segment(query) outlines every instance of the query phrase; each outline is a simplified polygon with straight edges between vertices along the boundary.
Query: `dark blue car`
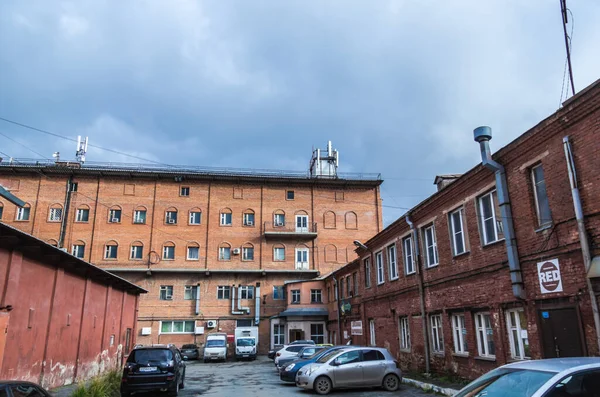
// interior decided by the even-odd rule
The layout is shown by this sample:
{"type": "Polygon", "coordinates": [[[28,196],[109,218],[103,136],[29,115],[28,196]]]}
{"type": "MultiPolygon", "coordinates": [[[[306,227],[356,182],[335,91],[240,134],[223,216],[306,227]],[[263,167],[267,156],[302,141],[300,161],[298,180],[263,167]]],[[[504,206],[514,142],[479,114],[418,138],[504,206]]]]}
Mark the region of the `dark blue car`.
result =
{"type": "Polygon", "coordinates": [[[329,352],[347,347],[349,346],[334,346],[320,351],[309,358],[296,360],[289,363],[286,367],[281,369],[280,375],[280,379],[285,382],[290,382],[295,383],[296,374],[298,370],[306,365],[313,363],[329,352]]]}

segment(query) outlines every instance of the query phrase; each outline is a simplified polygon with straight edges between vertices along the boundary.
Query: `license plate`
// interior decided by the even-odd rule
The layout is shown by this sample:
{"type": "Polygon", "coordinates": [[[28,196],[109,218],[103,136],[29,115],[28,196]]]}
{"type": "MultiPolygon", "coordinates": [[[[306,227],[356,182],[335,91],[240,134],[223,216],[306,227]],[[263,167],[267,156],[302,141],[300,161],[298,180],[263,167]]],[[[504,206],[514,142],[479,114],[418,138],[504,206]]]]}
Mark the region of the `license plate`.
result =
{"type": "Polygon", "coordinates": [[[139,370],[139,372],[153,372],[157,370],[157,367],[140,367],[139,370]]]}
{"type": "Polygon", "coordinates": [[[247,354],[243,355],[243,357],[250,357],[248,356],[250,355],[247,354]]]}

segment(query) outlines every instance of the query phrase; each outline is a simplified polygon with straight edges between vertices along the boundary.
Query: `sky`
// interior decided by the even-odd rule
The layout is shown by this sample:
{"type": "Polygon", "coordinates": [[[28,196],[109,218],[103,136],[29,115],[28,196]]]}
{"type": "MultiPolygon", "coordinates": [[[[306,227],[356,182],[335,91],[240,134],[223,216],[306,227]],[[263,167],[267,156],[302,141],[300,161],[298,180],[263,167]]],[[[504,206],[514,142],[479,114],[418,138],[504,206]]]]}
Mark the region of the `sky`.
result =
{"type": "MultiPolygon", "coordinates": [[[[499,149],[558,109],[566,97],[564,77],[566,56],[559,0],[372,0],[273,0],[35,1],[1,0],[0,5],[0,117],[69,137],[88,136],[91,144],[127,153],[135,158],[90,147],[87,161],[141,162],[140,158],[168,164],[307,171],[313,146],[325,148],[329,139],[340,154],[340,172],[382,173],[382,192],[385,225],[436,191],[433,181],[437,174],[464,173],[481,160],[471,131],[482,124],[493,127],[492,151],[499,149]]],[[[572,35],[572,58],[575,88],[580,91],[600,77],[600,2],[595,0],[567,0],[573,17],[567,26],[572,35]]],[[[74,159],[75,143],[0,121],[0,155],[18,158],[50,158],[58,150],[62,159],[74,159]]]]}

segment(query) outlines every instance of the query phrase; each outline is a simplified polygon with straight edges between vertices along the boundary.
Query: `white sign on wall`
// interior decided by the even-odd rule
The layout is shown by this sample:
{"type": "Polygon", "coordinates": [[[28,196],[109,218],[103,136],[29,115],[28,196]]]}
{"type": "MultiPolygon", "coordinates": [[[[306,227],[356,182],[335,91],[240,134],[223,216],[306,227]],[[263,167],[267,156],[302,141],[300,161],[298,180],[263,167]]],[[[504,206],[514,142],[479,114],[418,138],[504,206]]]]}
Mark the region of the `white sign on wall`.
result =
{"type": "Polygon", "coordinates": [[[351,324],[351,334],[354,335],[361,335],[363,334],[362,325],[362,321],[352,321],[351,324]]]}
{"type": "Polygon", "coordinates": [[[538,271],[538,276],[540,287],[541,293],[546,294],[546,293],[563,292],[562,280],[558,258],[545,261],[537,263],[538,271]]]}

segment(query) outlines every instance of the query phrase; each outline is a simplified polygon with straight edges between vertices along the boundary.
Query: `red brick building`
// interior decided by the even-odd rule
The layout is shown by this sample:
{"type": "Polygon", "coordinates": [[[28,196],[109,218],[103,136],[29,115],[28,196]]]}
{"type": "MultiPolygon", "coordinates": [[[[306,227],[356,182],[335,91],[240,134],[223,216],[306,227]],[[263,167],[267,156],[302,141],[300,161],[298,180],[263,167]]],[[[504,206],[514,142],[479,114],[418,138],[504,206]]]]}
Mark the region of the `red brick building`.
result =
{"type": "Polygon", "coordinates": [[[337,174],[337,159],[330,146],[327,152],[314,151],[310,173],[294,173],[242,170],[236,171],[173,167],[131,166],[67,163],[0,162],[0,183],[27,203],[24,208],[16,208],[0,201],[0,214],[2,221],[55,245],[147,289],[149,293],[141,298],[138,325],[140,343],[202,343],[207,332],[219,331],[232,334],[236,326],[259,324],[261,353],[269,349],[271,331],[267,319],[286,309],[283,288],[285,281],[309,279],[328,273],[355,258],[353,239],[368,239],[383,228],[379,191],[380,175],[337,174]]]}
{"type": "Polygon", "coordinates": [[[109,369],[117,368],[135,343],[137,307],[140,295],[144,290],[119,277],[115,276],[19,230],[0,222],[0,379],[23,380],[32,381],[51,388],[91,378],[109,369]]]}
{"type": "MultiPolygon", "coordinates": [[[[599,354],[598,324],[593,312],[600,293],[600,108],[600,80],[568,101],[555,113],[495,153],[487,164],[505,171],[496,174],[481,164],[463,174],[436,178],[439,190],[358,248],[360,258],[326,277],[325,289],[332,290],[339,284],[340,300],[331,304],[329,332],[345,332],[357,343],[371,344],[388,348],[406,369],[453,373],[470,378],[513,360],[599,354]],[[582,234],[579,228],[569,170],[580,196],[582,234]],[[364,335],[352,335],[352,320],[363,322],[356,332],[364,335]],[[355,274],[359,284],[349,299],[348,284],[354,285],[355,274]],[[508,201],[500,200],[507,188],[508,201]],[[505,177],[506,187],[499,183],[505,177]]],[[[472,145],[474,152],[481,149],[478,143],[463,142],[472,145]]],[[[478,130],[485,142],[489,130],[478,130]]],[[[337,342],[345,343],[347,338],[343,335],[337,342]]]]}

